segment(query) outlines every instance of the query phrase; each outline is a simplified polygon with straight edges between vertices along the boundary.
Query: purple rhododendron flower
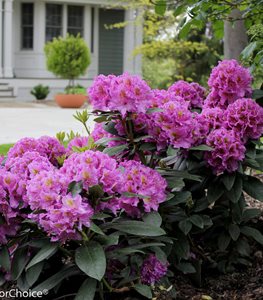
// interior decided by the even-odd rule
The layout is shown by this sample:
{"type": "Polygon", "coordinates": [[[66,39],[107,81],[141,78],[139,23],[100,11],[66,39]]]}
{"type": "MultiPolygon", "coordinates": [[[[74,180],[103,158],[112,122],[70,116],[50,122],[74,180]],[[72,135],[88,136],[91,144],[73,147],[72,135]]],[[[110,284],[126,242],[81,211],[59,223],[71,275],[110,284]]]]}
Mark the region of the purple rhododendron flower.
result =
{"type": "Polygon", "coordinates": [[[189,83],[185,81],[181,80],[179,80],[169,87],[168,92],[173,93],[174,95],[182,97],[185,101],[189,103],[189,107],[194,108],[202,108],[205,97],[205,90],[203,87],[196,83],[189,83]]]}
{"type": "Polygon", "coordinates": [[[151,90],[147,83],[138,76],[132,75],[127,74],[129,73],[125,73],[117,77],[112,75],[107,76],[101,75],[96,78],[93,84],[88,91],[90,101],[94,109],[103,110],[113,110],[120,111],[124,115],[128,112],[133,112],[137,113],[141,112],[145,112],[149,105],[151,97],[151,90]]]}
{"type": "Polygon", "coordinates": [[[88,93],[90,102],[94,109],[99,110],[107,111],[109,108],[109,103],[111,99],[110,92],[111,85],[111,81],[117,76],[113,75],[107,75],[109,76],[102,75],[98,75],[93,82],[92,86],[88,89],[88,93]]]}
{"type": "Polygon", "coordinates": [[[238,135],[239,135],[243,138],[245,142],[249,139],[258,139],[262,135],[263,131],[263,108],[254,101],[255,100],[243,98],[237,100],[232,104],[229,105],[226,111],[226,125],[227,127],[236,131],[238,135]]]}
{"type": "Polygon", "coordinates": [[[207,140],[207,145],[213,148],[213,150],[206,153],[205,157],[208,163],[213,169],[214,173],[218,174],[222,173],[226,171],[230,173],[235,171],[238,169],[238,165],[245,157],[245,153],[246,149],[238,136],[235,131],[222,128],[213,131],[208,135],[207,140]]]}
{"type": "Polygon", "coordinates": [[[205,101],[205,106],[210,107],[218,107],[226,109],[228,105],[232,103],[236,100],[240,98],[246,97],[250,97],[252,92],[251,85],[252,81],[252,77],[249,72],[249,70],[241,66],[237,61],[233,59],[234,60],[224,60],[219,63],[212,71],[208,81],[208,84],[211,89],[210,93],[205,101]]]}
{"type": "Polygon", "coordinates": [[[11,236],[15,236],[15,235],[20,227],[21,220],[21,216],[19,210],[19,199],[16,193],[16,187],[19,181],[17,177],[8,171],[4,169],[0,169],[0,246],[7,243],[7,238],[11,236]]]}
{"type": "Polygon", "coordinates": [[[162,263],[156,256],[152,254],[146,259],[144,261],[141,268],[141,281],[143,284],[150,285],[154,284],[160,280],[160,279],[166,275],[168,268],[168,264],[162,263]]]}
{"type": "Polygon", "coordinates": [[[23,156],[26,152],[37,152],[42,156],[48,158],[51,163],[55,165],[57,165],[57,159],[55,158],[63,156],[66,152],[65,148],[62,146],[56,138],[48,137],[49,136],[44,136],[38,139],[30,138],[24,138],[20,140],[9,150],[6,165],[10,165],[10,160],[14,159],[14,158],[23,156]]]}
{"type": "Polygon", "coordinates": [[[179,97],[179,102],[171,101],[163,105],[161,112],[155,112],[150,115],[150,119],[148,123],[148,134],[152,136],[156,139],[159,148],[163,148],[169,144],[170,144],[176,148],[189,148],[194,142],[193,131],[195,127],[194,116],[189,110],[187,102],[181,103],[181,97],[179,97]]]}
{"type": "Polygon", "coordinates": [[[166,194],[165,191],[167,184],[164,178],[156,171],[150,168],[143,165],[139,162],[131,160],[120,163],[120,167],[123,168],[122,177],[121,175],[122,183],[119,190],[121,194],[126,192],[129,193],[141,195],[141,197],[134,195],[134,197],[122,196],[119,204],[121,209],[122,208],[125,210],[127,214],[134,216],[140,215],[139,204],[143,205],[145,212],[149,212],[152,210],[157,211],[160,203],[164,202],[166,198],[166,194]]]}

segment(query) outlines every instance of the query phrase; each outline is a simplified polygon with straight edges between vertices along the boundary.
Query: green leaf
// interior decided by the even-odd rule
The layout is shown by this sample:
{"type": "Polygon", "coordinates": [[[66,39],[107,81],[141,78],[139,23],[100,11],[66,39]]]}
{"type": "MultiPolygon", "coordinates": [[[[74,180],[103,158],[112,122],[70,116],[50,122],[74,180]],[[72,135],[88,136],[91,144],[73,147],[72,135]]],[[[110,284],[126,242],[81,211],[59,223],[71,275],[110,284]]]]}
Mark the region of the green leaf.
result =
{"type": "Polygon", "coordinates": [[[230,235],[233,241],[237,241],[240,235],[240,229],[238,225],[234,224],[230,224],[229,228],[228,229],[230,235]]]}
{"type": "Polygon", "coordinates": [[[155,3],[155,12],[160,15],[164,15],[166,10],[166,0],[157,0],[155,3]]]}
{"type": "Polygon", "coordinates": [[[150,198],[149,196],[145,196],[141,194],[138,194],[130,192],[123,192],[122,195],[129,198],[133,198],[136,197],[144,199],[148,199],[150,198]]]}
{"type": "Polygon", "coordinates": [[[246,193],[255,199],[262,201],[263,201],[263,184],[258,178],[250,176],[246,176],[246,177],[243,181],[243,187],[246,193]]]}
{"type": "Polygon", "coordinates": [[[8,248],[5,246],[1,246],[0,249],[0,268],[1,266],[4,270],[9,271],[10,271],[11,264],[8,248]]]}
{"type": "Polygon", "coordinates": [[[90,230],[101,235],[105,235],[103,231],[93,222],[91,222],[91,224],[89,228],[90,228],[90,230]]]}
{"type": "Polygon", "coordinates": [[[185,203],[190,200],[192,199],[192,197],[191,192],[187,191],[184,191],[180,192],[175,192],[174,195],[173,199],[169,200],[165,203],[165,206],[172,206],[177,205],[181,203],[185,203]]]}
{"type": "Polygon", "coordinates": [[[218,246],[220,250],[221,251],[225,251],[229,245],[231,240],[231,237],[225,233],[223,233],[225,232],[221,233],[218,239],[218,246]]]}
{"type": "Polygon", "coordinates": [[[214,149],[204,144],[202,145],[201,145],[189,148],[188,150],[193,151],[211,151],[214,149]]]}
{"type": "Polygon", "coordinates": [[[81,181],[73,181],[68,185],[68,189],[67,193],[71,193],[73,197],[81,193],[83,189],[83,182],[81,181]]]}
{"type": "Polygon", "coordinates": [[[109,148],[105,148],[103,151],[103,153],[108,154],[110,156],[112,156],[117,155],[121,153],[125,150],[128,149],[128,145],[124,144],[126,145],[121,145],[109,148]]]}
{"type": "Polygon", "coordinates": [[[241,227],[241,232],[245,235],[252,238],[262,245],[263,245],[263,236],[260,232],[260,231],[254,228],[248,226],[245,226],[241,227]]]}
{"type": "Polygon", "coordinates": [[[75,260],[78,267],[86,274],[91,277],[100,281],[103,277],[105,273],[106,269],[106,260],[105,253],[101,245],[95,241],[91,241],[90,243],[77,249],[75,255],[75,260]]]}
{"type": "Polygon", "coordinates": [[[191,22],[190,21],[184,25],[181,29],[179,33],[178,37],[183,39],[184,38],[186,37],[190,30],[191,26],[191,22]]]}
{"type": "Polygon", "coordinates": [[[50,291],[66,278],[76,275],[80,273],[78,269],[74,266],[69,266],[53,275],[43,282],[38,285],[31,290],[36,292],[46,290],[50,291]]]}
{"type": "Polygon", "coordinates": [[[236,247],[237,247],[237,251],[243,256],[250,256],[250,254],[251,250],[249,245],[247,241],[243,239],[239,239],[237,242],[236,247]]]}
{"type": "Polygon", "coordinates": [[[150,286],[145,285],[141,284],[135,284],[134,287],[135,290],[140,294],[148,299],[152,299],[152,292],[150,286]]]}
{"type": "Polygon", "coordinates": [[[224,191],[223,187],[222,186],[219,182],[214,182],[210,184],[208,188],[207,197],[209,203],[213,203],[215,202],[223,195],[224,191]]]}
{"type": "Polygon", "coordinates": [[[256,41],[249,43],[248,46],[247,45],[241,53],[241,56],[245,59],[247,59],[252,55],[254,51],[257,47],[258,42],[256,41]]]}
{"type": "Polygon", "coordinates": [[[203,227],[204,229],[204,222],[202,217],[198,215],[192,215],[189,219],[194,225],[202,229],[203,227]]]}
{"type": "Polygon", "coordinates": [[[93,185],[95,186],[91,186],[88,191],[89,196],[93,199],[96,199],[101,198],[104,194],[103,187],[102,189],[101,185],[93,185]]]}
{"type": "Polygon", "coordinates": [[[231,190],[226,193],[228,198],[232,201],[230,202],[236,203],[238,202],[242,194],[242,180],[240,176],[236,176],[236,178],[233,186],[231,190]]]}
{"type": "Polygon", "coordinates": [[[151,213],[146,213],[143,217],[143,221],[148,224],[151,225],[155,226],[160,227],[162,223],[162,219],[159,213],[157,212],[149,212],[151,213]]]}
{"type": "Polygon", "coordinates": [[[256,90],[253,90],[252,98],[255,99],[259,99],[263,97],[263,90],[259,89],[254,89],[256,90]]]}
{"type": "Polygon", "coordinates": [[[28,255],[28,251],[27,247],[22,247],[24,248],[18,248],[20,249],[16,250],[14,256],[12,260],[11,272],[12,278],[13,280],[17,280],[19,278],[28,262],[29,258],[28,255]]]}
{"type": "Polygon", "coordinates": [[[103,128],[105,131],[117,136],[118,136],[118,133],[116,129],[115,128],[115,123],[111,121],[110,122],[103,124],[103,128]]]}
{"type": "Polygon", "coordinates": [[[234,184],[236,176],[235,177],[235,173],[231,173],[233,174],[224,174],[221,179],[224,185],[229,192],[232,188],[234,184]]]}
{"type": "Polygon", "coordinates": [[[261,211],[260,209],[252,208],[248,208],[243,211],[242,217],[242,221],[245,222],[246,222],[254,218],[256,218],[260,216],[261,215],[261,211]]]}
{"type": "Polygon", "coordinates": [[[42,271],[44,266],[44,262],[43,261],[31,267],[26,273],[26,280],[30,287],[37,281],[42,271]]]}
{"type": "Polygon", "coordinates": [[[196,270],[192,264],[187,262],[182,262],[180,263],[175,267],[185,274],[197,273],[196,272],[196,270]]]}
{"type": "Polygon", "coordinates": [[[185,9],[185,5],[181,5],[177,6],[173,13],[174,17],[176,17],[183,13],[184,12],[186,8],[185,9]]]}
{"type": "Polygon", "coordinates": [[[53,243],[49,243],[49,244],[43,247],[33,258],[28,264],[26,267],[26,271],[27,270],[36,264],[37,264],[42,261],[50,257],[54,254],[55,254],[58,248],[58,245],[53,243]]]}
{"type": "Polygon", "coordinates": [[[108,146],[106,145],[111,141],[122,141],[126,139],[119,137],[107,138],[109,137],[104,137],[100,139],[95,142],[96,145],[108,146]]]}
{"type": "Polygon", "coordinates": [[[97,281],[96,280],[92,278],[89,278],[85,280],[78,291],[78,292],[74,300],[93,300],[95,296],[96,291],[97,281]]]}
{"type": "Polygon", "coordinates": [[[192,223],[188,220],[184,220],[180,221],[178,225],[179,227],[186,236],[190,231],[192,228],[192,223]]]}
{"type": "Polygon", "coordinates": [[[117,235],[108,235],[110,236],[103,235],[105,236],[100,235],[95,238],[101,245],[106,246],[118,245],[119,241],[119,236],[117,235]]]}
{"type": "Polygon", "coordinates": [[[123,221],[125,222],[121,222],[113,223],[110,227],[123,232],[134,235],[143,236],[158,236],[165,235],[165,231],[159,227],[157,226],[150,225],[144,222],[140,221],[123,221]]]}

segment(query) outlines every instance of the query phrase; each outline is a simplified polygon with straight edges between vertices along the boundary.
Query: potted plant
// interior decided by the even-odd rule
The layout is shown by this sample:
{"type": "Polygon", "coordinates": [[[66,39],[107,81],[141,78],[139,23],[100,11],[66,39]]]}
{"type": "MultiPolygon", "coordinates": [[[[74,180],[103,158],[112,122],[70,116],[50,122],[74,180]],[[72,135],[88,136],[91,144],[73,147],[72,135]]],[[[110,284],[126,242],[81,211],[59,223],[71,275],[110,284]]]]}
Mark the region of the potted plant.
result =
{"type": "Polygon", "coordinates": [[[36,85],[31,91],[31,93],[36,99],[37,100],[43,100],[47,98],[47,97],[50,92],[49,88],[48,86],[44,86],[40,84],[36,85]]]}
{"type": "Polygon", "coordinates": [[[82,106],[85,102],[87,97],[85,90],[79,88],[75,86],[75,81],[79,76],[84,75],[90,63],[90,52],[84,40],[80,35],[74,36],[68,34],[65,38],[59,37],[60,38],[55,38],[50,42],[47,43],[45,47],[45,52],[47,60],[47,69],[57,76],[61,78],[65,78],[69,80],[69,83],[66,89],[64,94],[57,94],[55,97],[56,102],[60,107],[69,108],[78,108],[82,106]]]}

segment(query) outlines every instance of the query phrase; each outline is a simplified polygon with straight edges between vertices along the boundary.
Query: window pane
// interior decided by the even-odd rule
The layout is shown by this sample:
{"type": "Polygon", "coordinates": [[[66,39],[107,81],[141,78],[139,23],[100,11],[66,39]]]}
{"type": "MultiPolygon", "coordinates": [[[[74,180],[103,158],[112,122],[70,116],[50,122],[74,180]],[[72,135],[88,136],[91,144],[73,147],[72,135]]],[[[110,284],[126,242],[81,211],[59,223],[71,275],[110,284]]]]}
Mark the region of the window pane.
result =
{"type": "Polygon", "coordinates": [[[46,4],[46,41],[50,41],[55,37],[61,36],[62,34],[62,5],[56,4],[46,4]]]}
{"type": "Polygon", "coordinates": [[[68,33],[75,35],[79,34],[83,36],[83,32],[84,14],[84,7],[82,6],[75,6],[69,5],[68,8],[68,33]]]}
{"type": "Polygon", "coordinates": [[[79,36],[83,36],[83,31],[79,29],[77,29],[69,28],[68,31],[69,34],[76,36],[79,34],[81,35],[79,36]]]}
{"type": "Polygon", "coordinates": [[[21,32],[22,34],[21,39],[21,43],[22,49],[33,49],[33,33],[34,13],[34,4],[32,3],[22,3],[21,10],[21,32]]]}

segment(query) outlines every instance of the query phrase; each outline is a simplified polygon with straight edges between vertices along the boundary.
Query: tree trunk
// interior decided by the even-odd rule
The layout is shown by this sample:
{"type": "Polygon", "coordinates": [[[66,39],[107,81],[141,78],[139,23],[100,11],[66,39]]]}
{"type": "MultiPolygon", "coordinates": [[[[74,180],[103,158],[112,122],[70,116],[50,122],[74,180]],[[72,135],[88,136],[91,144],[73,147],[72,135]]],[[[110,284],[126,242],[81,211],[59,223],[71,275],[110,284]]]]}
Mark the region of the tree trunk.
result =
{"type": "MultiPolygon", "coordinates": [[[[245,25],[243,20],[236,20],[238,21],[233,21],[233,23],[228,21],[224,21],[224,58],[227,59],[234,59],[239,60],[239,56],[242,51],[246,46],[248,42],[245,25]]],[[[229,17],[234,18],[232,19],[237,19],[242,17],[240,11],[236,9],[235,9],[230,13],[229,17]]]]}

